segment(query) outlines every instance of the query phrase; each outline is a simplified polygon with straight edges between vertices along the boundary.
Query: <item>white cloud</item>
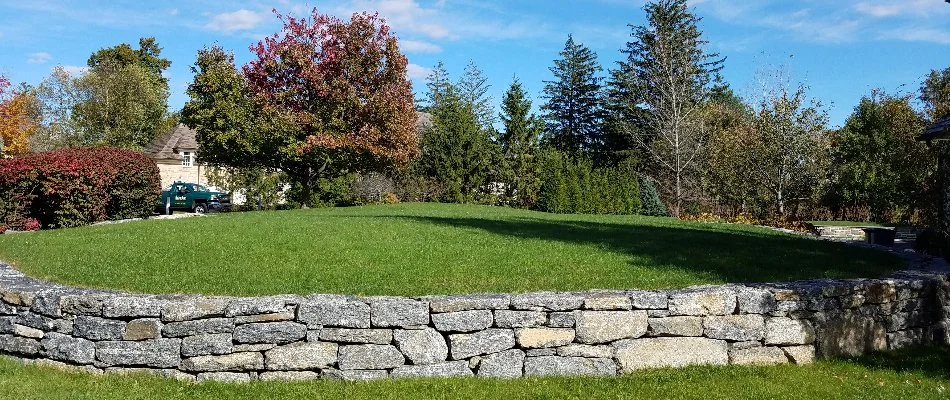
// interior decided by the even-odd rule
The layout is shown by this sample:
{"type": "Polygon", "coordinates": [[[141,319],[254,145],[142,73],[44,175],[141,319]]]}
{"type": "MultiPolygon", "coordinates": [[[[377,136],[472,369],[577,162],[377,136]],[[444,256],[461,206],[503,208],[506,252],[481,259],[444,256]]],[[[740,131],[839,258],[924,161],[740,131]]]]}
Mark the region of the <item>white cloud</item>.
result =
{"type": "Polygon", "coordinates": [[[407,75],[409,79],[423,79],[427,77],[431,74],[431,69],[423,67],[419,65],[411,63],[407,65],[407,75]]]}
{"type": "Polygon", "coordinates": [[[943,14],[950,13],[950,8],[941,0],[914,0],[888,1],[874,0],[872,1],[863,1],[855,4],[854,9],[861,14],[879,18],[898,16],[908,14],[913,14],[923,16],[933,16],[943,14]]]}
{"type": "Polygon", "coordinates": [[[414,0],[354,0],[349,4],[339,8],[340,14],[345,15],[364,10],[377,10],[396,31],[419,33],[434,39],[448,38],[452,36],[448,28],[440,21],[438,8],[425,8],[421,6],[414,0]]]}
{"type": "Polygon", "coordinates": [[[39,52],[35,53],[31,53],[28,57],[27,62],[31,64],[44,64],[48,62],[53,58],[51,54],[46,52],[39,52]]]}
{"type": "Polygon", "coordinates": [[[244,9],[237,11],[215,15],[205,26],[206,29],[227,33],[232,33],[236,31],[247,30],[255,28],[264,20],[264,16],[259,13],[244,9]]]}
{"type": "Polygon", "coordinates": [[[90,69],[86,66],[61,65],[61,68],[65,71],[71,76],[75,77],[86,73],[90,69]]]}
{"type": "Polygon", "coordinates": [[[400,40],[399,43],[402,50],[406,52],[427,53],[437,53],[442,51],[442,48],[440,46],[430,43],[422,41],[410,40],[400,40]]]}
{"type": "Polygon", "coordinates": [[[886,39],[893,39],[912,42],[925,42],[950,45],[950,31],[938,29],[926,28],[902,28],[888,31],[881,34],[879,38],[886,39]]]}

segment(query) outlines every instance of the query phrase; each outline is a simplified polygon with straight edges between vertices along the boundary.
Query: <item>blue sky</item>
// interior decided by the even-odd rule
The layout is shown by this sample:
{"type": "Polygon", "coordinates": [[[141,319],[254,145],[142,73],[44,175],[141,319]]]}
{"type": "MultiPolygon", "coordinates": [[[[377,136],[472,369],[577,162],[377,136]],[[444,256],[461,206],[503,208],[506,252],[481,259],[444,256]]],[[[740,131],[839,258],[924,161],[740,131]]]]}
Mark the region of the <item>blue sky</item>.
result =
{"type": "MultiPolygon", "coordinates": [[[[518,76],[538,105],[544,80],[552,79],[549,69],[569,34],[595,51],[605,68],[612,68],[630,34],[629,24],[644,24],[643,0],[412,0],[254,1],[233,2],[204,0],[178,1],[88,1],[0,0],[0,72],[15,82],[37,83],[58,64],[78,73],[92,51],[125,42],[136,45],[139,37],[153,35],[164,49],[162,54],[173,63],[167,74],[171,85],[170,109],[177,110],[186,102],[185,88],[192,78],[191,68],[198,49],[216,43],[235,52],[239,65],[250,60],[249,45],[280,28],[270,9],[302,15],[314,6],[323,12],[345,17],[354,11],[378,10],[390,23],[410,61],[409,73],[418,94],[424,89],[426,71],[441,59],[455,78],[471,60],[483,70],[490,81],[496,105],[514,76],[518,76]]],[[[950,68],[950,5],[942,0],[784,0],[696,0],[689,3],[703,20],[700,24],[711,49],[727,57],[723,76],[740,95],[754,96],[761,71],[784,69],[793,83],[802,82],[810,87],[809,95],[825,103],[833,126],[841,125],[863,95],[878,87],[893,93],[916,91],[928,70],[950,68]]]]}

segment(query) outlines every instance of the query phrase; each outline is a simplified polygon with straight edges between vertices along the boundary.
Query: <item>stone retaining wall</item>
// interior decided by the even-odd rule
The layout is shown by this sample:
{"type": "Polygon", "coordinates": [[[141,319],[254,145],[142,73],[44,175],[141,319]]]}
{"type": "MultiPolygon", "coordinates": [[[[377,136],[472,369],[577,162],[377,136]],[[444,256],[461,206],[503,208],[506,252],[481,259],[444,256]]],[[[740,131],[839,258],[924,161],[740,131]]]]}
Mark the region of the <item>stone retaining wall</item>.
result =
{"type": "MultiPolygon", "coordinates": [[[[866,241],[866,236],[865,229],[870,227],[834,226],[817,226],[818,236],[840,240],[851,241],[866,241]]],[[[895,239],[907,242],[912,242],[916,240],[919,229],[912,227],[883,227],[883,229],[888,229],[895,230],[895,239]]]]}
{"type": "Polygon", "coordinates": [[[145,295],[67,287],[32,279],[0,262],[0,353],[35,362],[99,373],[145,371],[185,380],[221,380],[225,381],[334,379],[355,380],[434,376],[514,377],[552,375],[613,375],[645,368],[694,365],[811,363],[816,357],[850,355],[923,343],[947,343],[950,320],[950,287],[946,274],[906,272],[881,280],[824,280],[777,284],[708,286],[666,291],[592,291],[586,292],[431,296],[418,298],[329,295],[285,295],[249,298],[184,295],[145,295]]]}

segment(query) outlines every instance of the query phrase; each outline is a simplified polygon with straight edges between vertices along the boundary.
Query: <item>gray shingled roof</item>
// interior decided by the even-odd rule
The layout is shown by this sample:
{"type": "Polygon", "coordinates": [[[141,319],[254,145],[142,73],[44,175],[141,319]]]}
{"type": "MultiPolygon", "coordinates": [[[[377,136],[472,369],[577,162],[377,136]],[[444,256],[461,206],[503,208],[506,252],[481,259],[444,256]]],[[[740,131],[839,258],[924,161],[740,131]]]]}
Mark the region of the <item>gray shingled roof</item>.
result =
{"type": "Polygon", "coordinates": [[[918,140],[930,141],[933,140],[946,140],[950,139],[950,116],[937,121],[932,125],[926,128],[922,134],[918,138],[918,140]]]}
{"type": "Polygon", "coordinates": [[[153,140],[144,150],[146,154],[155,159],[168,159],[181,160],[180,151],[197,151],[196,132],[182,124],[178,124],[172,131],[153,140]]]}

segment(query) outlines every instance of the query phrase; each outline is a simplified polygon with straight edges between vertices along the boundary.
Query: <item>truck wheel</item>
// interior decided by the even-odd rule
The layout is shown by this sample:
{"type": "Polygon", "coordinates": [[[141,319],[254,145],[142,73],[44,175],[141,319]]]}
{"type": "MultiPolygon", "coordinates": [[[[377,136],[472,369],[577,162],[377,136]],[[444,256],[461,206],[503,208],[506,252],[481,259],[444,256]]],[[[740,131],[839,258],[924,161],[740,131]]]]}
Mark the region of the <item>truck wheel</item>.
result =
{"type": "Polygon", "coordinates": [[[199,214],[203,214],[207,212],[207,209],[205,204],[201,203],[195,203],[193,207],[193,212],[199,214]]]}

